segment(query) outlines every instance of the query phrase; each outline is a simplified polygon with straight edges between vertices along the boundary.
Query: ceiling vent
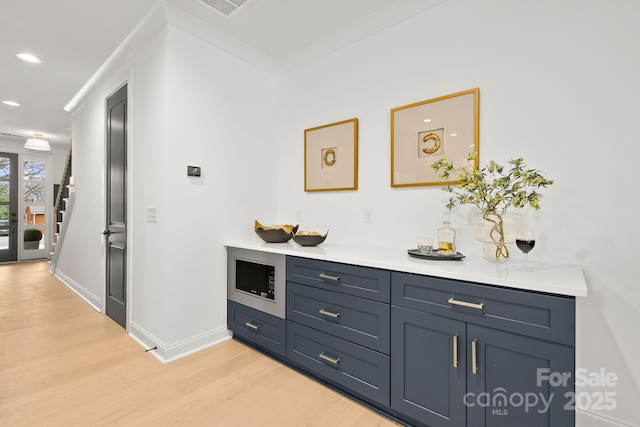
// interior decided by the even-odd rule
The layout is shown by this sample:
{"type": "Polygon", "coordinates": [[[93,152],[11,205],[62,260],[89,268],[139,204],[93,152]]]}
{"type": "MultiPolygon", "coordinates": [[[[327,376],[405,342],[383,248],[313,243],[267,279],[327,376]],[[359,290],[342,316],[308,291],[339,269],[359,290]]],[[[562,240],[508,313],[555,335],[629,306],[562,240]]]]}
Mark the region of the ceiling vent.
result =
{"type": "Polygon", "coordinates": [[[17,135],[9,133],[4,132],[0,132],[1,137],[2,136],[13,137],[20,138],[24,138],[24,136],[17,135]]]}
{"type": "Polygon", "coordinates": [[[200,0],[205,4],[214,9],[214,10],[228,18],[230,18],[239,11],[244,8],[254,0],[200,0]]]}

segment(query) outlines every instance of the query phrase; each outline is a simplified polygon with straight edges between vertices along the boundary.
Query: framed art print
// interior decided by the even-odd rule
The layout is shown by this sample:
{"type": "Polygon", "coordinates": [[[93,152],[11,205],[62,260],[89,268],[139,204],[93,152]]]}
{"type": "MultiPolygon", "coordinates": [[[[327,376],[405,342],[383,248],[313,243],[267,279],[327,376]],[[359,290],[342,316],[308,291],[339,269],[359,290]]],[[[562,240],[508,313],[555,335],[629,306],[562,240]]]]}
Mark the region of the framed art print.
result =
{"type": "Polygon", "coordinates": [[[357,174],[358,134],[358,119],[355,118],[308,129],[304,133],[304,185],[305,191],[356,190],[358,185],[357,174]]]}
{"type": "MultiPolygon", "coordinates": [[[[439,177],[437,173],[429,165],[445,155],[456,166],[467,166],[467,153],[478,152],[478,122],[479,124],[478,102],[479,88],[468,90],[391,109],[391,187],[453,184],[457,181],[447,181],[439,177]]],[[[477,154],[474,169],[477,169],[477,154]]]]}

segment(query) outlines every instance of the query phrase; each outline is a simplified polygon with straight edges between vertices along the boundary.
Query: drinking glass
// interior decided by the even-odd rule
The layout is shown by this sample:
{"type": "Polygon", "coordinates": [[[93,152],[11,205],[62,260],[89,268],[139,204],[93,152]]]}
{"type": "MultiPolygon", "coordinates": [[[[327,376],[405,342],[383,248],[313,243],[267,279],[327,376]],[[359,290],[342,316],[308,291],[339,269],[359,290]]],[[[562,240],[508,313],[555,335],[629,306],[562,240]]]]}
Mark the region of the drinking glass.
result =
{"type": "Polygon", "coordinates": [[[433,250],[433,239],[430,237],[418,236],[417,239],[417,245],[418,249],[421,254],[431,255],[433,250]]]}
{"type": "Polygon", "coordinates": [[[535,236],[533,230],[525,229],[518,229],[516,236],[516,245],[525,255],[525,260],[523,268],[524,271],[532,271],[532,269],[529,269],[527,263],[528,253],[534,248],[535,244],[535,236]]]}

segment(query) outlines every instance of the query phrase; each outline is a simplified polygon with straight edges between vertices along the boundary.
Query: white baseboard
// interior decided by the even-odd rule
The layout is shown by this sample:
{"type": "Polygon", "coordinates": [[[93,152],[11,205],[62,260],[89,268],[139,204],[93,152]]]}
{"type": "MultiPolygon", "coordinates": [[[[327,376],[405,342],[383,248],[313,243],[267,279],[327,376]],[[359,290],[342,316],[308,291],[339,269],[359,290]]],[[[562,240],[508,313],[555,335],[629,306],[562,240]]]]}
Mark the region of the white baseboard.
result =
{"type": "Polygon", "coordinates": [[[640,427],[638,424],[624,422],[602,414],[603,413],[577,408],[576,411],[576,427],[640,427]]]}
{"type": "Polygon", "coordinates": [[[97,311],[102,313],[102,299],[91,292],[77,282],[72,279],[58,269],[56,269],[55,273],[52,274],[66,286],[78,295],[97,311]]]}
{"type": "Polygon", "coordinates": [[[225,325],[219,328],[200,335],[186,339],[174,344],[167,345],[143,328],[131,321],[129,327],[129,335],[146,349],[157,347],[149,352],[157,358],[161,363],[166,364],[227,340],[231,338],[231,334],[225,325]]]}

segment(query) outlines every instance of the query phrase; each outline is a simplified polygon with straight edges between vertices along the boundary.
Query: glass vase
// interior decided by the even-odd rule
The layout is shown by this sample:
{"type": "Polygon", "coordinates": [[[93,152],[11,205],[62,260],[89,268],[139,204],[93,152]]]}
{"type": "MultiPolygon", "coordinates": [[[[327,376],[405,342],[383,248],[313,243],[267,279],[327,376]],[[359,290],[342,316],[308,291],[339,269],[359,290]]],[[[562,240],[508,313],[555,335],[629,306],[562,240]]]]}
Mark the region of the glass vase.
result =
{"type": "Polygon", "coordinates": [[[474,237],[482,243],[483,247],[483,254],[486,259],[493,262],[508,262],[510,259],[510,253],[515,241],[516,232],[521,222],[521,215],[510,212],[492,212],[482,212],[475,215],[474,220],[474,237]]]}

